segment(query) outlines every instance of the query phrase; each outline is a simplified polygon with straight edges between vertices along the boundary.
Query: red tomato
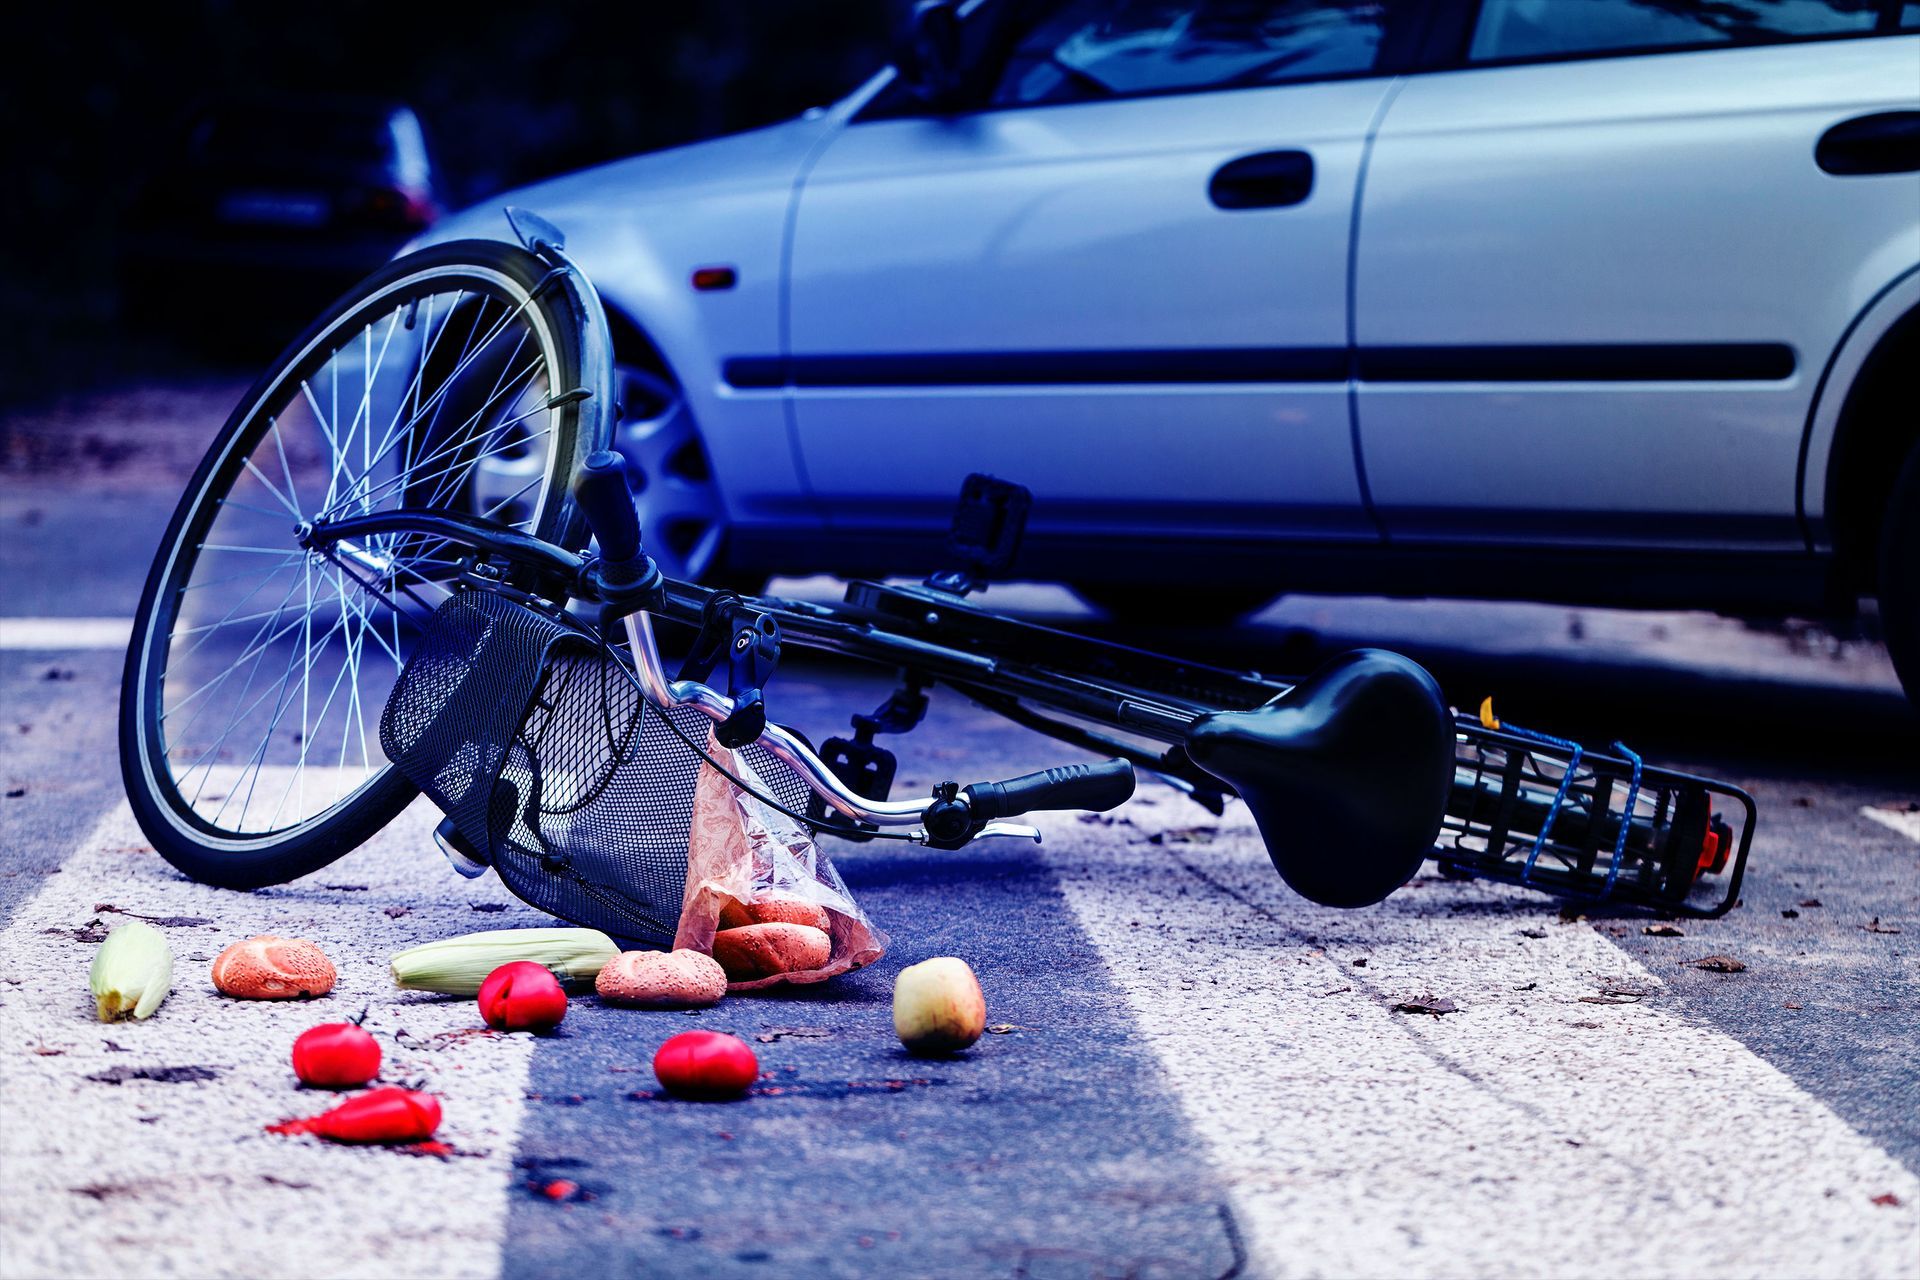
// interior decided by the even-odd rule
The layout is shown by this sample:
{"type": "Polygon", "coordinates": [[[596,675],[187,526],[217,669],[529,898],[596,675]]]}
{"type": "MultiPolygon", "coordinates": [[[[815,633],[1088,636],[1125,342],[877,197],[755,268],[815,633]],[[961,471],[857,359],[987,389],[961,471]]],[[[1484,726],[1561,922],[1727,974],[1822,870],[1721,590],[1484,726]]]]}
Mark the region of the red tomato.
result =
{"type": "Polygon", "coordinates": [[[530,961],[515,961],[503,965],[492,971],[482,984],[477,997],[478,1008],[487,1025],[499,1030],[516,1031],[524,1030],[547,1031],[557,1026],[566,1014],[568,1001],[564,989],[551,971],[541,964],[530,961]]]}
{"type": "Polygon", "coordinates": [[[713,1098],[740,1095],[758,1079],[759,1066],[756,1056],[748,1045],[734,1036],[712,1031],[697,1030],[676,1034],[663,1043],[653,1058],[653,1069],[660,1083],[669,1091],[683,1096],[713,1098]]]}
{"type": "Polygon", "coordinates": [[[324,1088],[351,1088],[366,1084],[379,1072],[383,1052],[374,1037],[360,1026],[343,1022],[322,1024],[309,1029],[296,1038],[291,1054],[293,1068],[304,1085],[324,1088]]]}

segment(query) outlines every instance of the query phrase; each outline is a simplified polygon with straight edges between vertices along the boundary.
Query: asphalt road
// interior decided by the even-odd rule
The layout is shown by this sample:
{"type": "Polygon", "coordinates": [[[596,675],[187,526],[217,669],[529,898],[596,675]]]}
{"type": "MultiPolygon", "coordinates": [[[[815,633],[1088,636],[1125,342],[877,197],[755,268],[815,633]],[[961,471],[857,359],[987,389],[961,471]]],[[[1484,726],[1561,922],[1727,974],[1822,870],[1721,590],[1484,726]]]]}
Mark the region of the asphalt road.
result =
{"type": "MultiPolygon", "coordinates": [[[[0,1275],[1462,1275],[1920,1275],[1920,817],[1920,733],[1874,643],[1805,626],[1758,628],[1708,616],[1386,601],[1289,600],[1230,634],[1140,635],[1147,643],[1268,669],[1296,669],[1357,642],[1401,648],[1429,665],[1463,706],[1493,692],[1504,715],[1545,728],[1630,742],[1653,761],[1722,776],[1755,792],[1762,817],[1740,909],[1656,935],[1641,914],[1564,919],[1551,899],[1424,876],[1383,907],[1352,914],[1307,908],[1275,878],[1243,812],[1217,819],[1152,786],[1113,822],[1049,821],[1045,845],[986,844],[955,854],[836,844],[828,849],[892,944],[883,962],[806,996],[732,1000],[699,1015],[633,1013],[578,1000],[557,1037],[470,1036],[470,1004],[394,993],[384,963],[397,947],[470,929],[540,922],[494,880],[459,881],[432,848],[423,807],[336,866],[288,886],[242,895],[191,885],[148,852],[121,799],[115,758],[116,620],[125,620],[179,484],[237,387],[214,383],[96,397],[8,419],[0,491],[0,1116],[0,1275]],[[319,1107],[290,1084],[284,1047],[302,1027],[365,1010],[389,1051],[389,1077],[425,1081],[445,1099],[451,1155],[437,1160],[267,1137],[259,1125],[319,1107]],[[89,921],[120,919],[106,906],[205,923],[166,927],[180,960],[174,996],[150,1023],[97,1029],[85,992],[89,921]],[[964,956],[980,975],[998,1032],[953,1061],[907,1059],[892,1038],[886,1007],[898,967],[938,953],[964,956]],[[225,941],[263,931],[312,936],[339,962],[341,986],[319,1005],[234,1005],[211,992],[204,963],[225,941]],[[656,1097],[646,1061],[665,1035],[695,1025],[736,1031],[759,1051],[765,1080],[743,1103],[699,1106],[656,1097]],[[213,1078],[177,1083],[92,1079],[123,1066],[206,1066],[213,1078]],[[1739,958],[1744,972],[1712,973],[1687,963],[1711,953],[1739,958]],[[1394,1010],[1426,995],[1455,1004],[1443,1017],[1394,1010]]],[[[901,789],[1056,764],[1073,753],[949,698],[902,748],[901,789]]],[[[770,693],[774,713],[819,739],[886,694],[881,677],[836,665],[788,665],[770,693]]],[[[1098,628],[1060,592],[1008,587],[992,601],[1098,628]]]]}

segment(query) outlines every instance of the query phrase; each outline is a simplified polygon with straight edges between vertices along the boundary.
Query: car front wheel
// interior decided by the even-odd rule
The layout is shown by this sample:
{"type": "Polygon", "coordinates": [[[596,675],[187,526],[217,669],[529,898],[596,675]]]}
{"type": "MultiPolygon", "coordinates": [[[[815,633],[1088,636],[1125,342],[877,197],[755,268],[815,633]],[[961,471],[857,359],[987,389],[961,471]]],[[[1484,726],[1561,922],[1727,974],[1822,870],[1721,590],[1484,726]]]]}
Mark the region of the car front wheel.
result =
{"type": "Polygon", "coordinates": [[[1891,658],[1910,702],[1920,709],[1920,444],[1916,444],[1910,451],[1892,490],[1882,526],[1879,571],[1880,582],[1879,597],[1882,621],[1891,658]]]}
{"type": "Polygon", "coordinates": [[[616,360],[616,392],[620,407],[613,434],[614,446],[623,456],[645,546],[667,577],[753,594],[765,588],[766,576],[743,572],[727,564],[726,553],[728,524],[725,504],[694,416],[681,387],[664,370],[616,360]]]}

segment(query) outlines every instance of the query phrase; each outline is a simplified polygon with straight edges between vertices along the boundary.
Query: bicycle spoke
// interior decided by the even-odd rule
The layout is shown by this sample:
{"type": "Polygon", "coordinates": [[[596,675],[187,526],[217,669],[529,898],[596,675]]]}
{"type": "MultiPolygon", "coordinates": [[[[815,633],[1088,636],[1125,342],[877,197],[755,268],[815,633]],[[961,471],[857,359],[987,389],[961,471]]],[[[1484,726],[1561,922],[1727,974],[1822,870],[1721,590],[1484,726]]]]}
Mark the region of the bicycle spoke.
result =
{"type": "MultiPolygon", "coordinates": [[[[241,710],[229,716],[227,724],[220,735],[182,776],[182,783],[202,762],[209,762],[209,768],[194,796],[192,803],[197,805],[206,783],[212,772],[211,762],[236,725],[248,715],[275,690],[268,689],[241,710]]],[[[264,646],[257,651],[247,680],[234,701],[246,698],[259,672],[262,658],[268,649],[264,646]]],[[[289,660],[289,670],[291,665],[291,654],[289,660]]]]}
{"type": "MultiPolygon", "coordinates": [[[[258,575],[246,575],[255,578],[255,585],[230,606],[228,612],[220,621],[224,624],[244,606],[283,569],[289,566],[287,562],[273,567],[258,575]]],[[[206,643],[207,636],[197,641],[184,652],[176,657],[170,653],[167,667],[162,674],[164,679],[166,671],[170,671],[175,662],[190,657],[206,643]]]]}
{"type": "MultiPolygon", "coordinates": [[[[185,698],[162,710],[159,719],[163,725],[168,718],[177,713],[207,691],[212,684],[225,681],[237,667],[238,663],[243,662],[252,655],[261,635],[265,634],[271,626],[271,621],[263,622],[261,626],[243,647],[244,651],[238,659],[213,680],[201,685],[185,698]]],[[[167,667],[162,670],[160,677],[163,686],[171,675],[175,663],[179,661],[170,655],[167,667]]],[[[186,657],[206,643],[204,635],[181,659],[186,657]]],[[[271,644],[283,631],[268,637],[264,644],[271,644]]],[[[282,600],[282,605],[291,597],[293,588],[290,584],[287,595],[282,600]]],[[[193,721],[190,720],[186,727],[190,728],[193,721]]],[[[297,625],[297,621],[288,626],[297,625]]]]}
{"type": "Polygon", "coordinates": [[[290,497],[281,493],[254,464],[250,458],[243,459],[243,465],[281,502],[297,521],[302,518],[301,513],[290,497]]]}
{"type": "MultiPolygon", "coordinates": [[[[514,318],[523,313],[533,300],[530,296],[501,319],[471,352],[464,355],[461,361],[429,398],[426,405],[420,407],[408,424],[408,428],[417,423],[420,416],[431,407],[437,412],[447,393],[465,370],[469,367],[514,318]]],[[[380,461],[382,457],[375,457],[374,462],[380,461]]]]}
{"type": "MultiPolygon", "coordinates": [[[[486,411],[488,404],[483,404],[480,410],[466,420],[452,440],[428,455],[413,460],[396,475],[385,480],[366,494],[369,501],[376,499],[383,501],[394,492],[402,491],[433,477],[421,477],[414,474],[413,468],[431,463],[451,454],[457,454],[470,441],[464,430],[477,421],[486,411]]],[[[536,370],[541,362],[537,361],[516,375],[515,380],[536,370]]],[[[329,518],[338,513],[339,503],[334,503],[322,515],[329,518]]],[[[549,406],[543,405],[522,416],[522,420],[549,406]]]]}
{"type": "Polygon", "coordinates": [[[159,614],[169,627],[157,662],[154,740],[173,803],[222,834],[269,834],[312,823],[387,774],[377,737],[379,712],[427,618],[448,599],[463,555],[448,539],[403,532],[369,538],[367,563],[296,546],[289,526],[396,509],[448,509],[531,529],[556,456],[553,389],[557,381],[542,319],[529,314],[537,296],[423,275],[426,288],[327,334],[275,381],[202,499],[159,614]]]}
{"type": "Polygon", "coordinates": [[[544,474],[536,477],[514,493],[496,503],[480,514],[481,519],[490,519],[500,510],[516,501],[530,490],[543,483],[546,478],[544,474]]]}
{"type": "Polygon", "coordinates": [[[283,474],[287,482],[288,492],[293,508],[297,514],[301,511],[297,490],[288,460],[276,415],[268,418],[268,423],[283,474]]]}
{"type": "MultiPolygon", "coordinates": [[[[222,507],[243,510],[254,514],[277,519],[282,518],[285,513],[273,511],[243,503],[229,497],[217,500],[222,507]]],[[[293,513],[298,516],[297,508],[293,513]]]]}

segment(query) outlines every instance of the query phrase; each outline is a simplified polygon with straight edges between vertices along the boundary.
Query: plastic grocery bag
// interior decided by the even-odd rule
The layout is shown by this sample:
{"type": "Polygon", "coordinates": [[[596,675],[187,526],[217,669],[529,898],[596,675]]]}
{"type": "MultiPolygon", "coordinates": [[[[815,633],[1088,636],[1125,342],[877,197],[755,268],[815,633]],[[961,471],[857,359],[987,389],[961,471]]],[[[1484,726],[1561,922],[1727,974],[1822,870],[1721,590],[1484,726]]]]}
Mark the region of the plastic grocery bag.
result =
{"type": "MultiPolygon", "coordinates": [[[[796,902],[824,909],[830,947],[825,963],[759,977],[729,979],[730,992],[757,990],[785,983],[812,984],[867,965],[882,957],[888,942],[854,900],[845,883],[802,824],[743,790],[703,761],[696,784],[689,841],[686,891],[673,947],[715,954],[715,938],[730,921],[735,926],[758,911],[762,914],[796,902]]],[[[742,758],[709,738],[707,753],[758,792],[774,794],[742,758]]],[[[723,941],[720,958],[725,965],[729,948],[723,941]]]]}

